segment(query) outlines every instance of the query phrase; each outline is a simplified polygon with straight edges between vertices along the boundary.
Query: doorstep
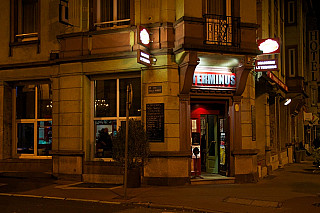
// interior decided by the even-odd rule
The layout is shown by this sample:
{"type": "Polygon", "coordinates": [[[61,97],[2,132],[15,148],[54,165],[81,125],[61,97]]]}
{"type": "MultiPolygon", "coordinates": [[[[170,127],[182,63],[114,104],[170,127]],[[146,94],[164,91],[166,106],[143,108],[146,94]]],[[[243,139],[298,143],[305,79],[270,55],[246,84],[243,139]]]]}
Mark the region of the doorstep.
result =
{"type": "Polygon", "coordinates": [[[228,177],[217,174],[206,174],[206,173],[199,176],[192,178],[191,179],[191,185],[211,184],[234,184],[235,182],[235,177],[228,177]]]}

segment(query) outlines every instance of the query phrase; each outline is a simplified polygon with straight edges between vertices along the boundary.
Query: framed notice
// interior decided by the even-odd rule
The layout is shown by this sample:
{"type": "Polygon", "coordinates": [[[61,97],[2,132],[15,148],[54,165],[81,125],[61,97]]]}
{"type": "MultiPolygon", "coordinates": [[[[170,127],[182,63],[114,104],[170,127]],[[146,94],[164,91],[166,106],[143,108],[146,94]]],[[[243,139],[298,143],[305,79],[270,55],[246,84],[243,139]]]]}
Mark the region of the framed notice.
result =
{"type": "Polygon", "coordinates": [[[251,108],[251,112],[252,128],[252,141],[256,141],[256,110],[255,106],[252,105],[251,108]]]}
{"type": "Polygon", "coordinates": [[[164,103],[155,103],[153,104],[146,104],[146,130],[149,142],[164,142],[164,103]]]}

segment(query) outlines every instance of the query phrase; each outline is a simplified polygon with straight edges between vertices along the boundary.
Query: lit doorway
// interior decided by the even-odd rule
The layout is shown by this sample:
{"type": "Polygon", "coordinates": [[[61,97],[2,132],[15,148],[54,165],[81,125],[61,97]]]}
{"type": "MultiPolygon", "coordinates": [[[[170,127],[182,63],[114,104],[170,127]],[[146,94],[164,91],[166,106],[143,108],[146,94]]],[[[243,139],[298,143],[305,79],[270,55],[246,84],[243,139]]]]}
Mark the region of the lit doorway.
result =
{"type": "Polygon", "coordinates": [[[199,155],[198,155],[196,160],[193,155],[193,162],[192,166],[193,170],[193,174],[199,175],[204,173],[211,174],[219,174],[227,176],[228,172],[229,141],[227,136],[229,135],[228,130],[228,125],[225,107],[225,102],[220,102],[216,103],[191,103],[191,114],[192,136],[192,149],[198,147],[199,151],[199,155]]]}

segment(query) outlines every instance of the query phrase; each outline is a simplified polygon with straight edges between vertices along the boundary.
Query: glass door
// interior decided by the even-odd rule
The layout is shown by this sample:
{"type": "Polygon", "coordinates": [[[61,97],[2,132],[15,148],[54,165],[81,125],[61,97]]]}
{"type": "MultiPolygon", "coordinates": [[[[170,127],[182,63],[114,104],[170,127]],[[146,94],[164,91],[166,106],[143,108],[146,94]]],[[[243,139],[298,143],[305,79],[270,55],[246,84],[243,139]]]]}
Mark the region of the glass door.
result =
{"type": "Polygon", "coordinates": [[[205,143],[206,151],[206,172],[209,173],[218,173],[219,152],[218,145],[218,116],[216,115],[201,115],[201,143],[205,143]]]}

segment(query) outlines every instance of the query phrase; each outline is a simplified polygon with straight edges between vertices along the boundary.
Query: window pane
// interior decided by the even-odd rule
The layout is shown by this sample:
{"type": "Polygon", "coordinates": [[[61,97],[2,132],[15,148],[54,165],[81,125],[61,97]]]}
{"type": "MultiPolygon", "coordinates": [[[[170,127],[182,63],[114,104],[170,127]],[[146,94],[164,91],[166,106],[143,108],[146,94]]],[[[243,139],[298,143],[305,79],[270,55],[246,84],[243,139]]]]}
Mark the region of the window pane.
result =
{"type": "Polygon", "coordinates": [[[117,19],[120,20],[126,19],[130,19],[130,0],[118,0],[117,5],[117,19]]]}
{"type": "Polygon", "coordinates": [[[40,84],[42,85],[38,85],[38,118],[52,118],[52,96],[51,85],[49,84],[40,84]]]}
{"type": "Polygon", "coordinates": [[[141,79],[139,78],[130,78],[126,79],[120,79],[120,117],[125,117],[126,115],[126,100],[127,86],[128,84],[132,84],[133,91],[133,95],[132,102],[129,112],[129,115],[132,116],[141,116],[141,79]]]}
{"type": "Polygon", "coordinates": [[[100,7],[101,15],[101,22],[103,22],[112,21],[113,19],[113,0],[100,0],[100,5],[101,3],[100,7]]]}
{"type": "Polygon", "coordinates": [[[99,80],[95,82],[95,100],[94,105],[95,113],[95,117],[115,117],[116,115],[117,104],[116,103],[117,99],[116,91],[117,93],[116,80],[99,80]]]}
{"type": "Polygon", "coordinates": [[[207,10],[207,14],[224,15],[226,15],[226,0],[207,0],[207,6],[206,4],[207,10]]]}
{"type": "Polygon", "coordinates": [[[17,147],[17,153],[20,154],[34,154],[34,124],[32,123],[18,123],[17,136],[18,140],[17,147]]]}
{"type": "Polygon", "coordinates": [[[32,33],[37,32],[37,4],[38,4],[37,0],[22,0],[22,33],[32,33]]]}
{"type": "Polygon", "coordinates": [[[49,155],[49,151],[51,151],[52,147],[52,121],[39,121],[37,125],[38,125],[38,132],[37,149],[38,156],[47,156],[49,155]]]}
{"type": "Polygon", "coordinates": [[[23,86],[20,86],[16,87],[16,118],[19,119],[28,119],[35,118],[35,85],[27,85],[23,86]]]}
{"type": "Polygon", "coordinates": [[[95,121],[95,133],[96,137],[95,150],[95,157],[98,158],[112,158],[112,139],[116,134],[117,128],[117,124],[116,120],[102,120],[100,121],[95,121]]]}

